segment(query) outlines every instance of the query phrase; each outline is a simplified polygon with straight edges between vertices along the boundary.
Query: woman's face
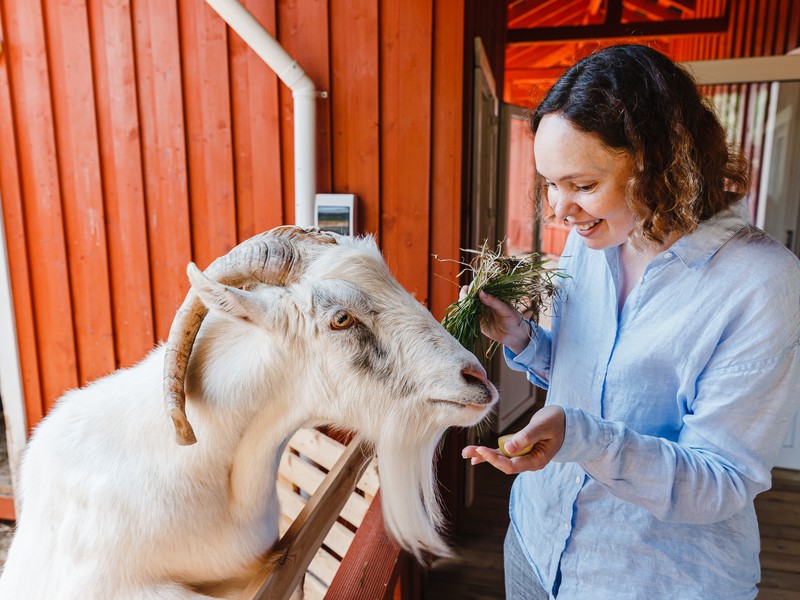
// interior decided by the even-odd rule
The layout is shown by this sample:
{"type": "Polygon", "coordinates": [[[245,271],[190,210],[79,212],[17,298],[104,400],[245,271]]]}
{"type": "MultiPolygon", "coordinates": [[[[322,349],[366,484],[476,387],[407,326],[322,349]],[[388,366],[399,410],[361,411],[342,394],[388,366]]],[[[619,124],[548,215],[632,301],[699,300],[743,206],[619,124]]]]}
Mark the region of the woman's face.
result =
{"type": "Polygon", "coordinates": [[[575,228],[588,247],[595,249],[609,248],[626,242],[636,222],[635,215],[626,202],[626,187],[632,172],[632,160],[628,153],[607,148],[597,136],[579,131],[566,119],[554,112],[542,117],[534,141],[534,153],[537,171],[546,181],[545,195],[557,219],[575,228]]]}

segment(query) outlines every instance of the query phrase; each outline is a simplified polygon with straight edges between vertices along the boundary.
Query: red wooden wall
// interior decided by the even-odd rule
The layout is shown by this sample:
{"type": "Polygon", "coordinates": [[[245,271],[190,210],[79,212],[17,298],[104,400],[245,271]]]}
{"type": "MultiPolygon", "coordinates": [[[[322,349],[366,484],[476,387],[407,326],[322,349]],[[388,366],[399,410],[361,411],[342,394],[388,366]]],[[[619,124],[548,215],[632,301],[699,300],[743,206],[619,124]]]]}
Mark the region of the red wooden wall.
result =
{"type": "MultiPolygon", "coordinates": [[[[0,4],[3,51],[0,57],[0,181],[28,425],[32,429],[62,392],[140,359],[157,341],[165,339],[173,314],[188,288],[185,268],[190,259],[203,266],[252,234],[294,220],[292,94],[202,0],[3,0],[0,4]]],[[[355,193],[359,196],[361,232],[376,234],[396,277],[439,317],[457,294],[455,266],[430,256],[458,257],[461,186],[463,3],[459,0],[247,0],[243,2],[299,63],[327,98],[318,100],[318,191],[355,193]]]]}

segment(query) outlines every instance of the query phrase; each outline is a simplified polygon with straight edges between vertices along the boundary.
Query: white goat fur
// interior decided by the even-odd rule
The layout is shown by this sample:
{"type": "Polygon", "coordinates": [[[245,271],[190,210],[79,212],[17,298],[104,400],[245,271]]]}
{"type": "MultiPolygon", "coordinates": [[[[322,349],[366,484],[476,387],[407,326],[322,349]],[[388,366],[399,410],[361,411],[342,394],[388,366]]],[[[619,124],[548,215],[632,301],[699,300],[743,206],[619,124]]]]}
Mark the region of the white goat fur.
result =
{"type": "Polygon", "coordinates": [[[258,284],[241,291],[214,283],[190,265],[192,287],[210,311],[195,342],[186,382],[187,413],[199,440],[194,446],[178,446],[162,400],[163,347],[155,348],[142,362],[64,395],[36,430],[24,455],[17,503],[20,520],[0,582],[0,599],[58,599],[236,598],[261,558],[277,539],[279,510],[275,481],[279,459],[290,436],[301,427],[331,424],[359,431],[374,443],[378,456],[385,520],[392,535],[412,553],[448,554],[439,532],[443,522],[436,490],[432,455],[446,427],[474,425],[485,416],[498,396],[475,357],[457,344],[424,307],[394,281],[371,238],[341,238],[338,243],[314,248],[299,280],[284,287],[258,284]],[[337,331],[330,324],[348,313],[357,325],[337,331]]]}

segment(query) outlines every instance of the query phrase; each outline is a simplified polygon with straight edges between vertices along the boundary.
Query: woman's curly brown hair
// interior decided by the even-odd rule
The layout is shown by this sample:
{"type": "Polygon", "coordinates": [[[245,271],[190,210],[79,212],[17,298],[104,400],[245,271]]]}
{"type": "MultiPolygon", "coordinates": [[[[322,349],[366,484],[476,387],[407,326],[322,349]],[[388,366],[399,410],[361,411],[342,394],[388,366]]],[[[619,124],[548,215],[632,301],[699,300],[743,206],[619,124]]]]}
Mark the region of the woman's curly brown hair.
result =
{"type": "MultiPolygon", "coordinates": [[[[534,136],[542,119],[546,114],[557,113],[582,132],[596,135],[610,149],[627,151],[633,160],[633,173],[628,185],[627,203],[638,217],[638,225],[631,234],[632,241],[663,243],[670,233],[691,233],[700,222],[725,209],[742,198],[748,189],[749,167],[743,156],[728,146],[724,131],[708,101],[702,97],[692,76],[664,55],[648,47],[639,45],[618,45],[605,48],[579,61],[556,82],[532,114],[530,123],[534,136]]],[[[544,206],[544,189],[536,185],[536,204],[544,206]]]]}

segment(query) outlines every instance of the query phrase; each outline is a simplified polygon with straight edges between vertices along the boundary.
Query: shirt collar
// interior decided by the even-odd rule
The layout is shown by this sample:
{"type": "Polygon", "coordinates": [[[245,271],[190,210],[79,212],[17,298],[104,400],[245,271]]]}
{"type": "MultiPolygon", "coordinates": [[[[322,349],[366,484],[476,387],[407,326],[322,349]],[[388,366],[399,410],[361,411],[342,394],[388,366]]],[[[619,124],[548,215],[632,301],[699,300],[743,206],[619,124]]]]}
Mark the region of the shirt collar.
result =
{"type": "Polygon", "coordinates": [[[730,208],[720,212],[699,224],[695,231],[682,237],[669,248],[688,268],[695,270],[706,262],[731,238],[744,227],[748,225],[749,219],[746,202],[742,201],[730,208]]]}

